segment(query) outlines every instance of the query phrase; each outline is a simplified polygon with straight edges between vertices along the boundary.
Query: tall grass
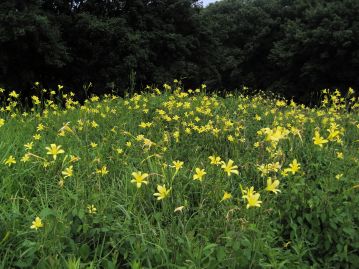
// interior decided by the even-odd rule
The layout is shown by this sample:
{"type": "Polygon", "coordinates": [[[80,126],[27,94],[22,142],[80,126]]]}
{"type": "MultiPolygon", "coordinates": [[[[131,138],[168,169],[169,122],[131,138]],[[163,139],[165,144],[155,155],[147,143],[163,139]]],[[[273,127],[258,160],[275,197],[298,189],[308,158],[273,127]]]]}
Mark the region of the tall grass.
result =
{"type": "Polygon", "coordinates": [[[358,203],[358,168],[359,122],[357,98],[351,89],[345,97],[338,92],[323,91],[322,107],[310,108],[282,99],[269,98],[261,93],[251,97],[241,94],[228,95],[224,98],[205,94],[205,86],[194,91],[181,89],[179,82],[159,88],[148,87],[146,92],[125,98],[108,95],[101,98],[93,96],[82,105],[75,101],[73,94],[64,94],[61,86],[55,90],[43,90],[37,85],[38,94],[32,98],[32,106],[26,111],[15,92],[3,93],[0,120],[0,268],[355,268],[359,263],[358,203]],[[136,180],[142,184],[136,184],[134,171],[149,175],[136,180]],[[202,168],[205,173],[202,177],[194,177],[202,168]],[[51,152],[51,147],[59,149],[51,152]]]}

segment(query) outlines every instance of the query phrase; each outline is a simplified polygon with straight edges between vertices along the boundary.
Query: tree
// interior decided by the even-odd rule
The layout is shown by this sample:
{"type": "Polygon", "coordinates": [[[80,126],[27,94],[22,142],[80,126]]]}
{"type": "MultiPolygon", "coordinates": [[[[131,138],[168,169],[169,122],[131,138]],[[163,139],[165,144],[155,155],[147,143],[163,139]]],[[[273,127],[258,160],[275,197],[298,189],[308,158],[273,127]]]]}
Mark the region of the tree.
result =
{"type": "Polygon", "coordinates": [[[318,91],[324,88],[339,88],[344,89],[350,86],[358,88],[359,52],[358,42],[359,34],[359,2],[354,0],[333,0],[329,1],[323,0],[223,0],[205,9],[202,14],[202,20],[206,22],[217,43],[215,66],[220,78],[219,86],[232,89],[246,85],[254,88],[269,89],[283,94],[289,97],[293,96],[303,102],[310,102],[318,91]]]}
{"type": "Polygon", "coordinates": [[[286,21],[281,26],[281,31],[283,31],[283,35],[281,39],[276,41],[269,57],[278,70],[283,74],[282,83],[289,86],[292,90],[291,94],[309,98],[310,94],[324,88],[337,88],[345,89],[351,86],[358,88],[359,84],[359,79],[358,75],[359,67],[359,49],[358,45],[359,39],[359,2],[354,0],[334,1],[303,1],[298,0],[291,1],[291,5],[284,6],[281,13],[286,17],[286,21]]]}
{"type": "Polygon", "coordinates": [[[62,41],[58,25],[41,10],[41,0],[19,1],[2,1],[0,4],[0,47],[2,48],[0,52],[0,60],[2,64],[0,68],[0,82],[6,85],[10,85],[13,87],[28,87],[30,83],[40,80],[43,81],[55,80],[56,74],[56,69],[64,66],[69,59],[66,48],[62,41]]]}

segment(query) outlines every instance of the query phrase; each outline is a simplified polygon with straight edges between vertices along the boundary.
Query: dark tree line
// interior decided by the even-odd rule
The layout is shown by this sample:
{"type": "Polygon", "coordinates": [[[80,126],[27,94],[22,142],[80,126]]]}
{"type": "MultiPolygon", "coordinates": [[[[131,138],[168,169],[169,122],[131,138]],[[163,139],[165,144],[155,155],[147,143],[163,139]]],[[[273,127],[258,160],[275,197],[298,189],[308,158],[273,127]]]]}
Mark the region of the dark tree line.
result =
{"type": "Polygon", "coordinates": [[[13,89],[29,90],[34,81],[41,81],[47,88],[60,83],[74,89],[81,89],[85,83],[92,82],[97,93],[114,89],[121,93],[134,87],[140,88],[147,84],[161,83],[180,77],[188,87],[195,87],[205,82],[209,89],[224,89],[232,90],[246,86],[280,92],[287,96],[295,96],[305,102],[318,90],[325,88],[359,88],[359,1],[355,0],[222,0],[206,8],[202,7],[201,1],[191,0],[1,0],[0,8],[0,86],[13,89]]]}

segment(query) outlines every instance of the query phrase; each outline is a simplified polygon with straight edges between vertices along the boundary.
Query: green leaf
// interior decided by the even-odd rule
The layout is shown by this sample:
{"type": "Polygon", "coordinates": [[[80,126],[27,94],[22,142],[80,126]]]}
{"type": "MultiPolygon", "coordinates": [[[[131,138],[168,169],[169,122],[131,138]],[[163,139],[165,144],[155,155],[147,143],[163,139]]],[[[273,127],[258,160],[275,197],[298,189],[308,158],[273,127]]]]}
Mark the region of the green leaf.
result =
{"type": "Polygon", "coordinates": [[[39,214],[41,219],[45,219],[49,216],[53,216],[56,217],[57,215],[55,210],[49,208],[45,208],[41,210],[40,214],[39,214]]]}
{"type": "Polygon", "coordinates": [[[86,244],[84,244],[80,247],[79,252],[79,253],[81,257],[83,260],[87,260],[88,256],[89,258],[90,251],[90,247],[86,244]]]}

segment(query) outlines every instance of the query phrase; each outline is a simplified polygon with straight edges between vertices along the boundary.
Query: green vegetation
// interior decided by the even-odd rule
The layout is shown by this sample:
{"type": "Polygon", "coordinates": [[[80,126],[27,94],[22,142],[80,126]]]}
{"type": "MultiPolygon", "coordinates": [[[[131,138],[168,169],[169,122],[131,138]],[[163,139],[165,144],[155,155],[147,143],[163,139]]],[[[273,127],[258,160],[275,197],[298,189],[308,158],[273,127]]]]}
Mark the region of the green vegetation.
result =
{"type": "Polygon", "coordinates": [[[290,99],[293,95],[297,101],[314,104],[318,101],[321,88],[337,89],[359,88],[359,0],[222,0],[206,8],[201,7],[201,1],[191,0],[35,0],[2,0],[0,4],[0,87],[17,90],[22,89],[28,96],[34,81],[41,81],[45,87],[55,87],[58,82],[70,88],[80,90],[90,81],[93,85],[92,92],[98,94],[115,92],[123,97],[124,92],[141,88],[145,85],[162,84],[174,77],[181,78],[187,88],[195,88],[205,83],[209,90],[226,89],[230,91],[246,86],[256,89],[269,90],[283,94],[290,99]]]}
{"type": "Polygon", "coordinates": [[[36,84],[31,96],[32,108],[21,108],[20,93],[12,92],[6,96],[0,87],[0,132],[0,268],[293,268],[355,268],[359,263],[358,161],[359,131],[358,100],[351,89],[345,97],[338,91],[323,91],[321,107],[312,108],[259,93],[249,98],[246,94],[229,94],[224,97],[206,94],[206,86],[193,90],[184,90],[176,80],[172,85],[165,85],[160,89],[148,86],[145,92],[124,98],[108,95],[103,98],[92,96],[82,104],[76,101],[72,93],[64,94],[62,86],[47,91],[36,84]]]}

